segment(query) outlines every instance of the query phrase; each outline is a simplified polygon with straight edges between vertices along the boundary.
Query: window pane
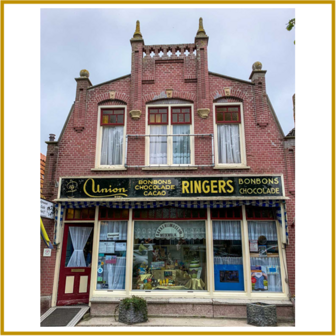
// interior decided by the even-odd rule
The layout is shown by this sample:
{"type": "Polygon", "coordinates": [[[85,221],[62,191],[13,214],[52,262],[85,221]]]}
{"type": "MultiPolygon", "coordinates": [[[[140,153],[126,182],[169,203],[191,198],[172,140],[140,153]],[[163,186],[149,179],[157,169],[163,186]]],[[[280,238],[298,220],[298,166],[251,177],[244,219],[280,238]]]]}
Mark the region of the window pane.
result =
{"type": "Polygon", "coordinates": [[[206,279],[206,244],[205,225],[204,221],[195,221],[191,222],[183,221],[170,222],[169,226],[165,226],[166,221],[136,221],[134,225],[133,277],[132,286],[132,290],[163,290],[186,291],[190,290],[195,291],[207,290],[206,279]]]}
{"type": "MultiPolygon", "coordinates": [[[[173,163],[176,164],[190,164],[191,162],[190,140],[190,136],[174,136],[173,139],[173,163]]],[[[174,125],[173,128],[173,134],[190,134],[190,125],[174,125]]]]}
{"type": "Polygon", "coordinates": [[[218,149],[218,163],[241,163],[240,150],[240,144],[239,125],[217,125],[218,149]]]}
{"type": "Polygon", "coordinates": [[[65,218],[69,219],[73,219],[74,213],[74,209],[67,209],[67,217],[65,218]]]}
{"type": "MultiPolygon", "coordinates": [[[[167,137],[160,136],[154,137],[156,136],[152,136],[151,138],[150,136],[150,164],[167,164],[167,137]]],[[[167,126],[165,125],[159,125],[157,126],[150,126],[150,134],[153,135],[167,134],[167,126]]]]}
{"type": "Polygon", "coordinates": [[[238,121],[239,120],[238,117],[238,113],[232,113],[232,120],[234,121],[238,121]]]}
{"type": "Polygon", "coordinates": [[[167,123],[167,114],[163,114],[162,117],[162,123],[167,123]]]}
{"type": "Polygon", "coordinates": [[[238,112],[238,107],[229,107],[228,110],[230,112],[238,112]]]}
{"type": "Polygon", "coordinates": [[[224,112],[228,110],[227,109],[226,107],[218,107],[217,106],[216,111],[220,112],[224,112]]]}
{"type": "Polygon", "coordinates": [[[190,114],[185,114],[185,121],[186,123],[190,123],[190,114]]]}
{"type": "Polygon", "coordinates": [[[123,116],[124,112],[123,110],[114,110],[114,114],[119,114],[117,115],[122,114],[123,116]]]}
{"type": "Polygon", "coordinates": [[[223,121],[223,113],[217,113],[217,121],[223,121]]]}
{"type": "Polygon", "coordinates": [[[152,109],[151,108],[150,113],[156,113],[154,114],[158,113],[158,109],[152,109]]]}
{"type": "Polygon", "coordinates": [[[231,113],[225,113],[225,121],[231,121],[231,113]]]}
{"type": "Polygon", "coordinates": [[[150,122],[153,123],[155,122],[155,116],[156,115],[152,114],[150,116],[150,122]]]}
{"type": "Polygon", "coordinates": [[[118,115],[117,117],[117,121],[119,124],[123,124],[123,120],[124,116],[122,115],[118,115]]]}
{"type": "Polygon", "coordinates": [[[104,124],[108,124],[109,122],[109,116],[107,115],[103,115],[102,123],[104,124]]]}
{"type": "Polygon", "coordinates": [[[250,250],[252,291],[282,292],[281,276],[279,254],[277,233],[276,224],[274,221],[248,221],[248,230],[250,250]]]}
{"type": "Polygon", "coordinates": [[[89,219],[94,219],[95,213],[95,208],[90,208],[89,211],[89,219]]]}
{"type": "Polygon", "coordinates": [[[65,265],[67,267],[91,267],[92,253],[93,231],[93,227],[76,227],[70,226],[68,235],[65,265]]]}
{"type": "Polygon", "coordinates": [[[124,126],[116,126],[114,127],[104,127],[103,130],[102,140],[101,157],[101,165],[122,165],[123,145],[123,138],[124,126]]]}
{"type": "Polygon", "coordinates": [[[116,115],[111,115],[110,118],[110,123],[111,123],[115,124],[116,122],[116,115]]]}
{"type": "Polygon", "coordinates": [[[126,221],[102,221],[100,228],[100,236],[98,256],[97,290],[104,289],[121,290],[125,290],[126,257],[127,228],[128,222],[126,221]]]}
{"type": "Polygon", "coordinates": [[[215,290],[244,291],[244,283],[243,262],[242,253],[241,230],[241,221],[213,221],[213,237],[214,259],[215,290]]]}
{"type": "Polygon", "coordinates": [[[105,115],[109,114],[113,114],[113,111],[111,110],[103,110],[103,114],[105,115]]]}
{"type": "Polygon", "coordinates": [[[177,114],[173,114],[172,116],[173,118],[173,122],[176,123],[177,121],[177,117],[178,115],[177,114]]]}
{"type": "Polygon", "coordinates": [[[75,209],[75,214],[74,219],[80,219],[81,218],[80,214],[81,216],[81,210],[79,209],[75,209]]]}
{"type": "Polygon", "coordinates": [[[157,113],[155,122],[157,123],[161,123],[161,116],[162,115],[158,114],[157,113]]]}

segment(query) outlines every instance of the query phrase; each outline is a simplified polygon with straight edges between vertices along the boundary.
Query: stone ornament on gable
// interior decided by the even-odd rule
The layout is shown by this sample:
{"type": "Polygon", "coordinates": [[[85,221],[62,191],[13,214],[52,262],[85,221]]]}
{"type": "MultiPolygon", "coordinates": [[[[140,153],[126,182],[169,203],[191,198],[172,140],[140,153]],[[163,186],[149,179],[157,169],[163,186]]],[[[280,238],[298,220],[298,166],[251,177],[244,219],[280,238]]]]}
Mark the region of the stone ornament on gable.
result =
{"type": "Polygon", "coordinates": [[[141,115],[141,111],[139,110],[132,110],[129,112],[132,119],[135,120],[139,120],[141,115]]]}
{"type": "Polygon", "coordinates": [[[200,118],[204,119],[208,118],[210,111],[210,109],[206,108],[201,108],[197,110],[197,112],[200,118]]]}
{"type": "Polygon", "coordinates": [[[173,96],[173,89],[166,89],[166,94],[167,98],[172,98],[173,96]]]}
{"type": "Polygon", "coordinates": [[[114,100],[116,95],[116,91],[111,91],[109,92],[110,98],[110,99],[114,100]]]}
{"type": "Polygon", "coordinates": [[[225,96],[230,96],[231,94],[231,88],[226,87],[225,89],[224,87],[224,92],[225,96]]]}

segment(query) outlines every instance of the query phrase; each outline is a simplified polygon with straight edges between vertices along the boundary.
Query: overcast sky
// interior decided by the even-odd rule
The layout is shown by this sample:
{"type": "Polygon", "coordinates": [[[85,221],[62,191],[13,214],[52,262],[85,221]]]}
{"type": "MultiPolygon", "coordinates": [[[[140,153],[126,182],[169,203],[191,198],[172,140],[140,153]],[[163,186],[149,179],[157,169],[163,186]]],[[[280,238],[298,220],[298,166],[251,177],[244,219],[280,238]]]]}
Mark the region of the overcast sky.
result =
{"type": "Polygon", "coordinates": [[[266,79],[266,89],[285,134],[294,127],[292,97],[295,92],[295,47],[293,43],[295,39],[295,31],[287,32],[286,23],[296,15],[294,9],[142,9],[133,9],[41,9],[41,153],[46,154],[47,147],[45,143],[49,138],[50,133],[55,133],[57,141],[75,97],[76,82],[73,78],[78,77],[81,69],[89,70],[91,83],[95,85],[131,73],[131,48],[129,40],[133,36],[136,20],[140,20],[142,34],[146,45],[193,43],[198,27],[198,18],[203,16],[204,28],[209,38],[208,57],[209,71],[215,72],[248,81],[254,61],[260,61],[263,65],[263,70],[267,70],[266,79]]]}

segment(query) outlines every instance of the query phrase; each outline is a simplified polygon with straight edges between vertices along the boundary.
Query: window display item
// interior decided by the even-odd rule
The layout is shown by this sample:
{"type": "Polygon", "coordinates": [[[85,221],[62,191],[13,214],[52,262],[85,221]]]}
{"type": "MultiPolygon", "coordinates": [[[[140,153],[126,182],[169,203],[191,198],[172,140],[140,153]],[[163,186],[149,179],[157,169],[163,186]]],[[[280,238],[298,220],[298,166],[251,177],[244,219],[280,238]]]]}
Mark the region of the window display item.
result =
{"type": "Polygon", "coordinates": [[[277,274],[279,274],[279,270],[278,266],[268,266],[266,267],[267,273],[268,275],[277,274]]]}
{"type": "Polygon", "coordinates": [[[221,290],[240,291],[244,291],[244,280],[243,265],[236,265],[226,264],[228,265],[220,264],[214,264],[215,278],[215,290],[221,290]]]}
{"type": "Polygon", "coordinates": [[[258,246],[259,256],[262,257],[267,257],[267,246],[265,245],[260,245],[258,246]]]}
{"type": "Polygon", "coordinates": [[[118,251],[126,251],[126,243],[116,243],[115,250],[118,251]]]}
{"type": "Polygon", "coordinates": [[[263,291],[268,290],[268,278],[266,272],[266,267],[262,266],[251,266],[251,276],[252,286],[252,290],[257,291],[263,291]]]}
{"type": "Polygon", "coordinates": [[[250,243],[250,252],[258,252],[258,240],[250,240],[249,245],[250,243]]]}
{"type": "Polygon", "coordinates": [[[258,239],[258,244],[261,245],[265,245],[267,244],[267,240],[266,236],[262,235],[263,236],[259,236],[258,239]]]}

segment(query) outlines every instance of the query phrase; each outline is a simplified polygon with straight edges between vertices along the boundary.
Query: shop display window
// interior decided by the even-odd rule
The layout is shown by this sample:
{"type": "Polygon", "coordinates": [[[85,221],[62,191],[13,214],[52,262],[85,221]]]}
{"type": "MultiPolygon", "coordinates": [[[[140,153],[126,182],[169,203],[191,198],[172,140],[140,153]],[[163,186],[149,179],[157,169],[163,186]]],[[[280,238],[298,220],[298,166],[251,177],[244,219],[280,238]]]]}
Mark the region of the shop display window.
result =
{"type": "Polygon", "coordinates": [[[127,245],[127,231],[128,221],[112,221],[100,221],[100,231],[99,244],[98,257],[97,280],[97,290],[125,290],[126,259],[127,245]]]}
{"type": "MultiPolygon", "coordinates": [[[[213,230],[213,242],[214,264],[214,272],[215,290],[244,291],[244,281],[243,258],[242,248],[241,229],[241,221],[228,221],[230,220],[222,221],[215,220],[212,222],[213,230]]],[[[236,215],[240,214],[236,208],[236,215]]],[[[228,210],[226,209],[217,209],[220,210],[228,210]]]]}
{"type": "Polygon", "coordinates": [[[250,255],[252,291],[254,292],[282,292],[281,274],[280,265],[278,240],[276,222],[274,221],[267,221],[248,221],[248,231],[250,255]]]}
{"type": "Polygon", "coordinates": [[[206,244],[205,221],[145,221],[134,221],[134,228],[133,272],[132,285],[132,290],[158,291],[162,290],[185,291],[198,291],[207,290],[206,244]]]}
{"type": "Polygon", "coordinates": [[[94,218],[95,212],[95,208],[93,207],[94,208],[75,209],[70,208],[66,210],[66,214],[65,219],[68,220],[93,220],[94,218]]]}

